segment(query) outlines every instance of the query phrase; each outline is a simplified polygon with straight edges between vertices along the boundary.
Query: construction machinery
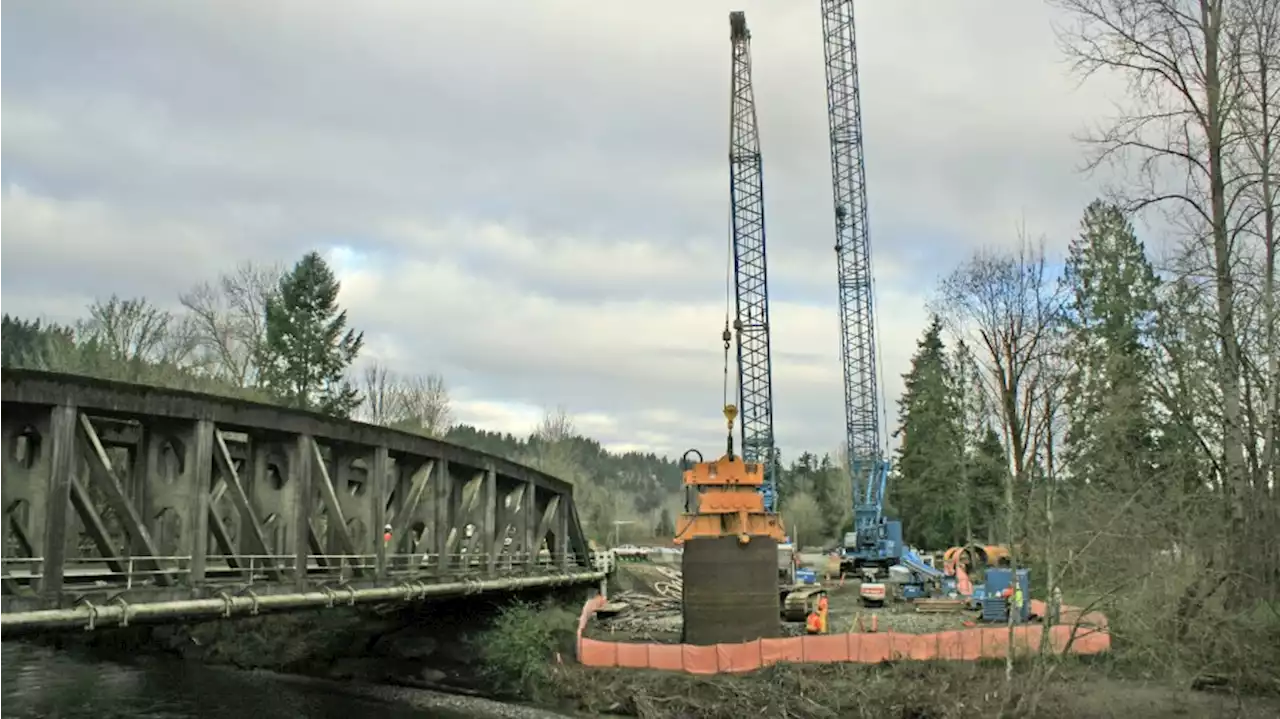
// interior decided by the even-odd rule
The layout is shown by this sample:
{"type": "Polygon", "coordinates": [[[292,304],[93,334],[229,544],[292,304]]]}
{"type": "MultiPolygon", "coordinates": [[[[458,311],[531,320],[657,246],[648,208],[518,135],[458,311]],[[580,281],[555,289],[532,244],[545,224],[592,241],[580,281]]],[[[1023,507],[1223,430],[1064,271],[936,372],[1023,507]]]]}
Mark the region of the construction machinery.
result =
{"type": "MultiPolygon", "coordinates": [[[[744,12],[731,12],[730,17],[732,67],[731,76],[730,143],[729,147],[732,263],[735,310],[731,326],[737,336],[738,404],[741,414],[741,446],[744,460],[763,466],[764,481],[761,486],[766,512],[776,509],[778,460],[774,439],[768,288],[762,166],[759,134],[752,79],[751,38],[744,12]]],[[[723,338],[727,348],[730,341],[730,319],[727,315],[723,338]]]]}
{"type": "Polygon", "coordinates": [[[1011,555],[1009,547],[995,544],[969,544],[950,548],[943,553],[944,566],[948,574],[954,574],[956,565],[962,565],[971,573],[980,572],[987,567],[1004,567],[1010,563],[1011,555]]]}
{"type": "Polygon", "coordinates": [[[741,642],[780,635],[780,598],[778,588],[779,546],[785,535],[780,517],[766,509],[760,489],[765,482],[764,465],[734,455],[733,432],[737,408],[729,403],[724,410],[728,430],[726,455],[707,463],[696,449],[687,451],[682,459],[687,510],[677,520],[675,542],[683,547],[682,574],[683,642],[701,645],[741,642]],[[698,462],[690,462],[690,455],[697,455],[698,462]]]}
{"type": "Polygon", "coordinates": [[[816,581],[816,575],[808,570],[800,571],[796,547],[789,542],[779,545],[779,595],[782,607],[782,617],[787,622],[803,622],[810,613],[817,610],[818,600],[827,594],[825,588],[816,581]]]}
{"type": "Polygon", "coordinates": [[[854,491],[854,528],[844,538],[842,552],[845,568],[856,571],[864,567],[883,569],[898,563],[903,554],[902,523],[884,518],[883,501],[889,469],[883,443],[876,349],[873,275],[867,223],[867,198],[853,0],[821,0],[826,72],[838,277],[848,470],[854,491]]]}
{"type": "Polygon", "coordinates": [[[876,585],[882,571],[887,573],[902,599],[917,599],[940,592],[951,593],[947,574],[930,565],[903,543],[902,522],[884,517],[884,498],[890,467],[884,447],[875,326],[874,281],[868,230],[866,178],[858,70],[854,0],[821,0],[826,71],[839,298],[848,468],[854,496],[854,527],[842,541],[842,569],[864,576],[863,600],[869,603],[883,602],[891,593],[876,585]]]}
{"type": "MultiPolygon", "coordinates": [[[[727,312],[723,338],[727,352],[736,335],[737,397],[741,415],[741,445],[744,462],[758,464],[764,472],[760,488],[766,513],[777,510],[778,453],[774,438],[768,281],[761,150],[752,78],[751,36],[744,12],[730,12],[731,67],[730,106],[730,181],[733,318],[727,312]]],[[[795,550],[788,542],[780,546],[778,561],[779,594],[785,619],[802,622],[824,592],[819,585],[799,582],[795,575],[795,550]]]]}
{"type": "Polygon", "coordinates": [[[1018,623],[1026,622],[1031,618],[1030,605],[1030,583],[1029,570],[1024,568],[1016,570],[1006,567],[993,568],[987,571],[984,584],[974,588],[974,601],[980,608],[982,621],[987,622],[1003,622],[1008,620],[1010,612],[1014,613],[1013,620],[1018,623]],[[1015,603],[1014,596],[1022,598],[1020,603],[1015,603]],[[1015,593],[1015,586],[1021,590],[1015,593]]]}
{"type": "Polygon", "coordinates": [[[868,569],[859,589],[860,598],[863,604],[869,606],[879,606],[890,600],[915,600],[953,592],[955,582],[912,549],[906,548],[901,552],[897,562],[887,568],[887,575],[883,580],[868,569]]]}

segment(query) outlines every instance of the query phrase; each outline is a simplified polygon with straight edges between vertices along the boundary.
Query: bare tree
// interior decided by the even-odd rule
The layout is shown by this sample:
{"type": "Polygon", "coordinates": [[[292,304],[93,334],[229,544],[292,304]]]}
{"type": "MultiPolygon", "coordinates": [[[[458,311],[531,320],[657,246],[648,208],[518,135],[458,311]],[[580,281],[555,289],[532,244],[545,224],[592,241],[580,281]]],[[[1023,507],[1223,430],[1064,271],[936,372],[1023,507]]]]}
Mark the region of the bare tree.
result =
{"type": "Polygon", "coordinates": [[[169,329],[173,319],[171,314],[156,307],[143,298],[123,299],[113,294],[109,299],[96,301],[89,308],[89,318],[78,323],[77,332],[80,339],[97,342],[115,361],[126,363],[145,361],[158,361],[164,358],[169,329]]]}
{"type": "Polygon", "coordinates": [[[395,413],[398,396],[397,389],[393,375],[385,365],[375,362],[366,366],[361,374],[362,394],[361,418],[371,424],[388,425],[397,419],[395,413]]]}
{"type": "Polygon", "coordinates": [[[941,285],[939,313],[953,334],[969,346],[977,348],[974,358],[983,370],[981,380],[992,406],[996,408],[1015,480],[1027,480],[1029,467],[1039,448],[1038,426],[1044,422],[1042,397],[1048,386],[1042,371],[1053,340],[1054,327],[1062,306],[1054,282],[1046,276],[1044,250],[1024,241],[1013,251],[981,250],[964,265],[945,279],[941,285]]]}
{"type": "Polygon", "coordinates": [[[1243,213],[1246,231],[1257,247],[1246,267],[1244,311],[1248,315],[1242,354],[1244,407],[1247,430],[1246,454],[1250,465],[1253,536],[1249,544],[1270,555],[1268,564],[1280,575],[1280,548],[1265,539],[1280,519],[1280,495],[1277,491],[1277,433],[1280,429],[1280,319],[1277,315],[1276,261],[1277,239],[1276,217],[1280,212],[1280,4],[1274,0],[1239,0],[1231,27],[1233,58],[1241,83],[1240,123],[1243,136],[1242,147],[1231,170],[1249,180],[1248,203],[1243,213]]]}
{"type": "MultiPolygon", "coordinates": [[[[572,418],[564,407],[560,406],[553,410],[546,410],[543,418],[532,434],[526,459],[528,463],[544,472],[579,485],[589,485],[575,446],[569,441],[577,434],[572,418]]],[[[612,497],[608,502],[602,501],[599,505],[612,507],[612,497]]]]}
{"type": "Polygon", "coordinates": [[[1247,206],[1252,184],[1247,175],[1230,171],[1246,133],[1240,124],[1245,73],[1233,41],[1241,37],[1234,26],[1247,0],[1050,0],[1076,20],[1072,26],[1059,29],[1064,48],[1084,78],[1100,72],[1118,73],[1129,81],[1130,100],[1122,116],[1087,141],[1095,150],[1090,169],[1106,164],[1119,168],[1136,168],[1138,172],[1121,191],[1127,209],[1161,208],[1168,219],[1180,223],[1189,238],[1180,268],[1184,273],[1209,275],[1214,289],[1215,327],[1220,349],[1215,375],[1221,398],[1223,485],[1227,493],[1234,534],[1244,539],[1246,486],[1245,443],[1241,389],[1242,362],[1237,307],[1237,263],[1240,253],[1241,213],[1247,206]]]}
{"type": "MultiPolygon", "coordinates": [[[[1069,369],[1063,361],[1064,353],[1060,351],[1046,351],[1042,356],[1038,373],[1044,383],[1041,397],[1042,407],[1037,430],[1040,453],[1038,464],[1042,469],[1040,486],[1043,497],[1042,529],[1031,535],[1041,537],[1046,576],[1046,583],[1051,601],[1060,587],[1060,568],[1057,561],[1059,551],[1055,510],[1059,493],[1058,448],[1067,434],[1068,420],[1064,403],[1069,369]]],[[[1041,643],[1042,653],[1049,648],[1047,631],[1041,643]]]]}
{"type": "MultiPolygon", "coordinates": [[[[1052,345],[1061,305],[1054,282],[1046,276],[1043,246],[1032,248],[1024,237],[1015,251],[982,250],[942,282],[940,315],[959,338],[980,349],[978,362],[983,368],[983,384],[997,411],[1011,467],[1005,481],[1006,534],[1013,548],[1017,524],[1023,513],[1017,511],[1016,495],[1029,491],[1030,470],[1045,434],[1041,431],[1046,424],[1045,397],[1052,380],[1045,372],[1047,354],[1052,345]]],[[[1009,652],[1006,662],[1006,680],[1012,682],[1013,612],[1008,621],[1009,652]]],[[[1014,567],[1019,559],[1014,551],[1014,567]]]]}
{"type": "Polygon", "coordinates": [[[572,418],[563,406],[559,406],[552,410],[547,410],[534,433],[536,437],[548,443],[556,443],[574,437],[577,432],[572,418]]]}
{"type": "Polygon", "coordinates": [[[451,403],[449,393],[443,377],[435,372],[427,375],[416,375],[405,378],[400,384],[394,411],[397,418],[395,426],[421,434],[434,437],[444,436],[451,424],[451,403]]]}
{"type": "Polygon", "coordinates": [[[255,379],[254,357],[265,336],[265,310],[267,301],[276,290],[283,272],[281,265],[260,266],[246,261],[231,272],[220,275],[216,283],[202,283],[180,297],[180,301],[188,311],[205,358],[206,368],[214,375],[239,387],[249,386],[255,379]]]}
{"type": "Polygon", "coordinates": [[[443,436],[451,425],[451,399],[444,378],[437,373],[403,376],[389,370],[385,365],[375,362],[365,367],[362,374],[363,396],[360,413],[365,421],[433,437],[443,436]]]}

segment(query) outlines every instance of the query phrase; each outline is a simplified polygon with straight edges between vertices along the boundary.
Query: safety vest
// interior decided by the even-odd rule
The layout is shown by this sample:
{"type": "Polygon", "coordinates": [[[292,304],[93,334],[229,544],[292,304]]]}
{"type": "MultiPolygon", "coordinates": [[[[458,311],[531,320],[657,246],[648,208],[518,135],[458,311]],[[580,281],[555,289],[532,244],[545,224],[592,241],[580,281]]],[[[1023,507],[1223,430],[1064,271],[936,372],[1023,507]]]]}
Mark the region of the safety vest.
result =
{"type": "Polygon", "coordinates": [[[808,633],[813,634],[821,633],[821,623],[819,615],[814,611],[807,616],[806,626],[808,633]]]}
{"type": "Polygon", "coordinates": [[[1018,586],[1014,593],[1013,597],[1014,607],[1020,610],[1023,604],[1023,595],[1022,590],[1020,586],[1018,586]]]}

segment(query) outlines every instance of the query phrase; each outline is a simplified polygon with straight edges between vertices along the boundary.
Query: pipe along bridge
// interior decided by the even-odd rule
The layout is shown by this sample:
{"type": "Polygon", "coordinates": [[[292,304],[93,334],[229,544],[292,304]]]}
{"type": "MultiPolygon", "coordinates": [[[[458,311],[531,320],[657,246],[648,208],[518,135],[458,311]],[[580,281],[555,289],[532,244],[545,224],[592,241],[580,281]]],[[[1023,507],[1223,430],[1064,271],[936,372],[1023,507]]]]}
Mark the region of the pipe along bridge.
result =
{"type": "Polygon", "coordinates": [[[256,614],[260,611],[397,601],[592,583],[603,578],[588,549],[568,482],[498,457],[406,432],[243,400],[45,372],[4,368],[2,374],[4,546],[0,627],[5,638],[19,633],[256,614]]]}

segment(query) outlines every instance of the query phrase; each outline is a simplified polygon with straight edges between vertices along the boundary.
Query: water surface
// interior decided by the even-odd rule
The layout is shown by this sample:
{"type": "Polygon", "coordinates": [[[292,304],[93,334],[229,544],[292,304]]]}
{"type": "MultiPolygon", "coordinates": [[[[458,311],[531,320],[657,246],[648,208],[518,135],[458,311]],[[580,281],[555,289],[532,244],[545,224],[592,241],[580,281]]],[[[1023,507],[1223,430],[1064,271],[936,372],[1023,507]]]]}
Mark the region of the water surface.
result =
{"type": "Polygon", "coordinates": [[[416,708],[403,703],[353,696],[342,692],[339,686],[291,681],[265,673],[242,672],[166,658],[146,658],[129,664],[92,659],[75,653],[15,642],[5,642],[0,648],[0,685],[3,689],[0,716],[17,718],[96,719],[138,718],[147,719],[353,719],[364,717],[395,719],[430,717],[441,719],[467,719],[476,715],[443,710],[416,708]]]}

